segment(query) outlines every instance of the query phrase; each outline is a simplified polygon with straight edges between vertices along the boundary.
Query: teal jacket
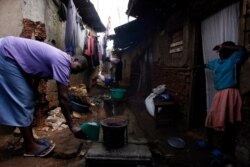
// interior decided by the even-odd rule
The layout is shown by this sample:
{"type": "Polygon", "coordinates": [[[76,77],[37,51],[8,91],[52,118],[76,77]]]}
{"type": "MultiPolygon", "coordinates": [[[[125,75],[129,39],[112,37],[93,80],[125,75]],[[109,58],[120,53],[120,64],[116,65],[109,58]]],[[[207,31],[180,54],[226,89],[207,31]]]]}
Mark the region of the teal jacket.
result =
{"type": "Polygon", "coordinates": [[[242,48],[239,49],[231,54],[228,58],[224,59],[220,59],[220,58],[210,61],[206,64],[206,68],[213,70],[214,74],[214,88],[217,90],[222,90],[222,89],[238,87],[239,69],[239,68],[241,64],[246,58],[246,51],[242,48]]]}

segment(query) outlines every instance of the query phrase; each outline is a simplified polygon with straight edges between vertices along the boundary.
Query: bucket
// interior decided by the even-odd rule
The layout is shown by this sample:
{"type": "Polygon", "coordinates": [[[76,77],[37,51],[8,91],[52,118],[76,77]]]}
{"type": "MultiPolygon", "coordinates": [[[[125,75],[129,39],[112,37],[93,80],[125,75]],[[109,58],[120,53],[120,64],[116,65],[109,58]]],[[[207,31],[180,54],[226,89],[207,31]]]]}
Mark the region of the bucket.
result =
{"type": "Polygon", "coordinates": [[[99,139],[100,124],[96,122],[84,122],[83,124],[82,122],[80,126],[83,132],[86,133],[87,136],[89,140],[96,141],[100,140],[99,139]]]}
{"type": "Polygon", "coordinates": [[[125,143],[127,143],[127,124],[128,124],[127,120],[120,118],[115,117],[111,117],[105,119],[100,122],[103,130],[103,139],[104,145],[108,148],[119,148],[123,146],[124,146],[125,143]]]}
{"type": "Polygon", "coordinates": [[[110,90],[110,94],[112,99],[121,100],[124,98],[126,91],[126,89],[118,88],[113,88],[111,89],[110,90]]]}

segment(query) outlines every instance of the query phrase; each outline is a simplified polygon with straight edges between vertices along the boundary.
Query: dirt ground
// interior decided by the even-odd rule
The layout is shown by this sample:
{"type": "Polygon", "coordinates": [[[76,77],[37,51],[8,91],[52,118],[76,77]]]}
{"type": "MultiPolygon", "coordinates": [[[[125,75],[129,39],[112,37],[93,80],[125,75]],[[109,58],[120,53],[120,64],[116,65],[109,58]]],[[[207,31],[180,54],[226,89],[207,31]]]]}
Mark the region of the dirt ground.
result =
{"type": "MultiPolygon", "coordinates": [[[[185,131],[181,128],[176,126],[176,122],[156,127],[154,120],[146,111],[144,103],[144,99],[141,99],[135,96],[127,96],[124,101],[114,103],[114,107],[115,115],[125,117],[128,121],[128,138],[130,143],[135,141],[145,143],[149,148],[152,154],[152,166],[161,167],[206,167],[211,166],[212,160],[208,151],[198,149],[195,144],[198,139],[204,139],[204,129],[198,129],[191,131],[185,131]],[[168,137],[181,137],[186,142],[185,149],[177,149],[170,146],[167,142],[168,137]]],[[[19,137],[13,134],[0,135],[0,166],[7,167],[19,167],[23,166],[30,167],[79,167],[85,166],[85,155],[87,150],[91,147],[92,141],[83,140],[74,138],[68,128],[61,130],[51,131],[47,131],[42,130],[42,127],[35,127],[35,132],[38,137],[46,137],[52,140],[56,143],[55,151],[47,157],[42,158],[38,157],[23,157],[22,140],[18,141],[19,137]]],[[[108,117],[113,116],[111,103],[99,99],[95,106],[90,109],[91,111],[82,113],[80,118],[74,119],[75,122],[98,121],[108,117]]],[[[99,98],[103,93],[103,89],[97,88],[91,90],[91,96],[99,98]]],[[[100,142],[102,142],[102,129],[100,132],[100,142]]]]}

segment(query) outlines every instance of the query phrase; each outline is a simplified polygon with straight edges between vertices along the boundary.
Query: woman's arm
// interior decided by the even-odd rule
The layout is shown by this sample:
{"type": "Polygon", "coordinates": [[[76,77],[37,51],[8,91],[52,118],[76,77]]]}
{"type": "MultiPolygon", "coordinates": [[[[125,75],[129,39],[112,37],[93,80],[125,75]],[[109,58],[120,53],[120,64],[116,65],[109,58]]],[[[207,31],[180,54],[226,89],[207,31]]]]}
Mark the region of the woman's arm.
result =
{"type": "Polygon", "coordinates": [[[76,133],[81,130],[79,126],[74,125],[73,121],[71,117],[71,111],[70,102],[68,96],[68,86],[66,86],[58,82],[57,81],[58,95],[58,99],[60,104],[61,110],[65,118],[70,129],[73,133],[76,133]]]}
{"type": "Polygon", "coordinates": [[[219,45],[217,45],[212,49],[219,52],[220,51],[223,49],[227,49],[233,51],[235,51],[239,49],[243,48],[245,47],[239,45],[231,46],[221,45],[223,44],[219,45]]]}

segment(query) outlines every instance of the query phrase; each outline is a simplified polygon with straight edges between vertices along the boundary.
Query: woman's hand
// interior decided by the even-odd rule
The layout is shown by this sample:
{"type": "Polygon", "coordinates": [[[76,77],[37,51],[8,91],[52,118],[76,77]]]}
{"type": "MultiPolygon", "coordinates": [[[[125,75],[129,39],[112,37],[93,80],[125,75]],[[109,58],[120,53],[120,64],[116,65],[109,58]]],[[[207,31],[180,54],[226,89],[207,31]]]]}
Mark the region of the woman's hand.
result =
{"type": "Polygon", "coordinates": [[[232,46],[228,46],[220,44],[221,45],[216,45],[213,49],[213,50],[219,52],[223,50],[221,49],[226,50],[234,51],[240,48],[242,48],[242,46],[238,45],[232,46]]]}
{"type": "Polygon", "coordinates": [[[215,51],[220,51],[222,49],[222,45],[217,45],[212,49],[215,51]]]}
{"type": "Polygon", "coordinates": [[[87,134],[86,136],[86,132],[85,134],[82,129],[78,126],[76,125],[74,125],[70,127],[70,129],[76,138],[83,139],[88,139],[87,134]]]}
{"type": "Polygon", "coordinates": [[[80,126],[74,125],[70,126],[69,125],[71,132],[72,130],[73,135],[74,134],[80,131],[81,130],[80,126]]]}

